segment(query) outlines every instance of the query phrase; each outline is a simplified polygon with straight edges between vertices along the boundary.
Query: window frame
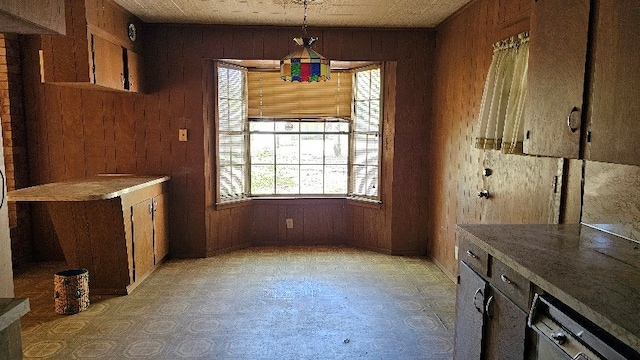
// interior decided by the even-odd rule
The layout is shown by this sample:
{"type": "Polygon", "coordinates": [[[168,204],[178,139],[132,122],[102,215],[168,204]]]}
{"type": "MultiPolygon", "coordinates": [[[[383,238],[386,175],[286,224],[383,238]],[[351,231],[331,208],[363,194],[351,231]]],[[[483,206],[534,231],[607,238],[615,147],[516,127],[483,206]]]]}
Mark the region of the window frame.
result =
{"type": "MultiPolygon", "coordinates": [[[[215,158],[216,180],[217,187],[215,197],[217,205],[225,206],[255,199],[267,199],[271,198],[286,199],[302,198],[306,199],[319,198],[339,198],[346,199],[355,203],[367,206],[381,206],[383,197],[382,181],[383,173],[383,141],[385,118],[385,100],[386,88],[384,66],[384,62],[377,62],[366,66],[349,69],[353,76],[352,85],[351,119],[349,119],[347,166],[347,194],[288,194],[254,195],[251,192],[251,139],[250,122],[248,104],[247,74],[249,70],[247,68],[220,60],[215,60],[213,74],[214,108],[215,158]],[[222,67],[244,71],[244,114],[243,118],[244,126],[243,134],[244,140],[244,188],[241,196],[230,198],[222,198],[220,168],[220,134],[218,69],[222,67]],[[379,116],[377,149],[378,153],[377,166],[378,172],[376,182],[377,192],[375,196],[363,194],[354,194],[353,190],[355,185],[354,169],[356,129],[355,123],[356,115],[356,103],[355,99],[356,83],[356,72],[379,69],[380,73],[379,116]]],[[[312,117],[305,117],[304,120],[315,119],[312,117]]],[[[316,134],[329,134],[324,131],[316,134]]],[[[320,116],[317,120],[324,120],[320,116]]]]}
{"type": "Polygon", "coordinates": [[[383,158],[383,139],[385,118],[384,107],[385,82],[384,69],[383,63],[378,63],[352,69],[353,74],[352,87],[353,92],[352,99],[352,123],[350,137],[350,167],[348,195],[348,199],[360,202],[365,202],[378,204],[382,204],[382,195],[381,180],[383,172],[382,160],[383,158]],[[360,132],[356,131],[356,126],[355,122],[357,118],[356,109],[356,91],[357,87],[356,74],[359,72],[375,70],[378,69],[380,73],[379,98],[379,119],[377,135],[378,141],[378,160],[377,167],[378,171],[376,187],[377,187],[377,192],[375,196],[354,193],[355,181],[355,177],[353,173],[355,170],[355,166],[352,162],[356,155],[355,152],[356,132],[361,133],[372,133],[371,131],[365,132],[360,132]]]}
{"type": "MultiPolygon", "coordinates": [[[[248,140],[248,112],[246,68],[222,61],[214,61],[214,81],[213,85],[214,91],[214,108],[215,122],[214,120],[216,143],[215,151],[216,185],[217,189],[216,194],[216,204],[225,205],[245,201],[250,199],[248,180],[249,172],[247,171],[248,163],[248,158],[250,151],[248,140]],[[219,83],[219,68],[224,68],[238,70],[244,73],[243,80],[244,81],[243,98],[244,107],[243,114],[243,128],[242,133],[244,140],[244,162],[245,170],[243,174],[244,179],[242,193],[234,197],[222,198],[221,175],[220,146],[221,145],[220,136],[221,132],[220,128],[219,83]]],[[[233,131],[231,133],[239,133],[233,131]]]]}
{"type": "MultiPolygon", "coordinates": [[[[291,164],[289,165],[302,167],[308,165],[322,166],[325,171],[327,166],[346,166],[347,180],[344,193],[325,193],[326,186],[325,177],[322,181],[323,185],[323,193],[305,193],[301,192],[297,193],[283,194],[277,192],[277,183],[275,180],[277,172],[274,168],[274,193],[268,194],[254,194],[251,189],[253,188],[250,182],[249,186],[250,192],[252,198],[290,198],[294,197],[305,198],[345,198],[348,193],[350,150],[350,140],[351,120],[347,118],[321,117],[323,118],[249,118],[249,140],[251,143],[251,134],[274,134],[274,140],[277,135],[295,135],[299,136],[298,148],[300,149],[300,141],[304,135],[323,135],[323,158],[322,163],[314,164],[303,163],[299,158],[298,164],[291,164]],[[261,122],[296,122],[299,124],[320,123],[324,125],[331,123],[340,123],[348,125],[348,131],[337,131],[333,132],[324,130],[315,132],[311,131],[304,131],[300,129],[295,132],[286,132],[277,130],[269,131],[251,130],[251,123],[258,123],[261,122]],[[326,162],[326,135],[347,135],[347,147],[346,162],[343,164],[334,164],[326,162]]],[[[274,147],[274,160],[273,164],[256,164],[259,165],[272,165],[276,167],[284,164],[278,164],[277,157],[277,149],[274,147]]],[[[249,177],[252,182],[251,169],[254,164],[252,161],[251,153],[249,153],[249,177]]],[[[301,180],[299,179],[298,185],[301,185],[301,180]]]]}

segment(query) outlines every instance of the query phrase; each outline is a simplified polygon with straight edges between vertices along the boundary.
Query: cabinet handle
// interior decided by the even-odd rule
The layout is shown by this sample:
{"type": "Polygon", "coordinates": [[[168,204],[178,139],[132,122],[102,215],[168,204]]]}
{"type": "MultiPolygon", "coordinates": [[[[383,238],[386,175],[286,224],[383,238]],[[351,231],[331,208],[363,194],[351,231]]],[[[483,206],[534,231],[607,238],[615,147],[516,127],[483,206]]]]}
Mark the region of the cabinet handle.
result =
{"type": "Polygon", "coordinates": [[[469,257],[476,259],[478,259],[478,258],[471,250],[467,250],[466,253],[469,257]]]}
{"type": "Polygon", "coordinates": [[[482,288],[479,288],[475,291],[473,299],[473,304],[477,311],[481,313],[482,313],[482,307],[478,307],[476,303],[477,303],[477,297],[478,295],[482,295],[483,297],[482,288]]]}
{"type": "Polygon", "coordinates": [[[0,209],[4,206],[6,194],[5,182],[5,178],[4,174],[2,170],[0,170],[0,178],[1,176],[0,183],[0,187],[2,187],[2,195],[0,199],[0,209]]]}
{"type": "Polygon", "coordinates": [[[580,111],[577,107],[573,107],[568,116],[567,117],[567,125],[571,133],[575,133],[579,128],[580,127],[574,127],[572,124],[572,115],[580,111]]]}
{"type": "Polygon", "coordinates": [[[491,314],[490,313],[490,307],[494,298],[493,296],[490,296],[487,301],[485,307],[485,312],[488,318],[492,318],[491,314]]]}
{"type": "Polygon", "coordinates": [[[512,280],[509,279],[505,274],[501,274],[500,277],[500,279],[504,282],[508,284],[512,284],[513,283],[512,280]]]}

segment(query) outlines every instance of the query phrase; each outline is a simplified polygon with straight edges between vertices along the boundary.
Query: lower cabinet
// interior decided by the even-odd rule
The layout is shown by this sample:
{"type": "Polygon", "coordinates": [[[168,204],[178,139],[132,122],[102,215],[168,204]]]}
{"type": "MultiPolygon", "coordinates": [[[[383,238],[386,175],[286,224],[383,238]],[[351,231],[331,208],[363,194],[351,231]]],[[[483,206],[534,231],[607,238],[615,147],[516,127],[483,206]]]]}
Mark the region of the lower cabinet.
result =
{"type": "Polygon", "coordinates": [[[166,221],[167,212],[165,206],[165,194],[159,194],[155,196],[136,203],[131,206],[131,230],[132,240],[131,251],[133,260],[132,265],[132,275],[133,283],[141,280],[149,274],[164,258],[168,252],[168,239],[166,229],[167,219],[166,221]]]}
{"type": "Polygon", "coordinates": [[[456,301],[455,345],[454,355],[454,359],[459,360],[468,360],[481,359],[485,302],[485,296],[487,288],[487,282],[464,263],[460,261],[456,301]]]}
{"type": "Polygon", "coordinates": [[[460,360],[481,359],[523,359],[525,354],[525,343],[527,314],[505,295],[494,287],[489,281],[479,275],[464,262],[460,262],[457,292],[456,307],[455,342],[454,359],[460,360]]]}
{"type": "Polygon", "coordinates": [[[126,293],[129,293],[149,275],[162,262],[169,252],[168,223],[168,195],[165,183],[160,183],[122,196],[122,207],[124,215],[128,258],[129,282],[126,293]]]}

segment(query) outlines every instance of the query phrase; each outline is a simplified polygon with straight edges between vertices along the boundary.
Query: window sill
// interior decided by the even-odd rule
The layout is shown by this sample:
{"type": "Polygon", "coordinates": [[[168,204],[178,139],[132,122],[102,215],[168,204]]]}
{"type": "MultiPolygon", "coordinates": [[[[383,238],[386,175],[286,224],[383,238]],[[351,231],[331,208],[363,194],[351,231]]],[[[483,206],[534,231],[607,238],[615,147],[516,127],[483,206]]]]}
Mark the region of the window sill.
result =
{"type": "Polygon", "coordinates": [[[377,200],[373,200],[364,198],[351,197],[346,199],[349,205],[371,208],[380,209],[382,208],[382,201],[377,200]]]}
{"type": "Polygon", "coordinates": [[[269,205],[269,204],[288,205],[288,204],[293,205],[302,203],[313,204],[334,204],[339,201],[343,202],[347,199],[344,197],[311,197],[296,196],[292,197],[254,197],[251,199],[257,203],[269,205]]]}
{"type": "Polygon", "coordinates": [[[231,201],[219,203],[216,203],[215,208],[215,210],[222,210],[232,208],[245,206],[250,205],[250,203],[252,199],[250,198],[247,198],[243,199],[231,201]]]}
{"type": "Polygon", "coordinates": [[[303,202],[310,204],[329,204],[334,203],[337,201],[346,201],[348,205],[371,208],[380,209],[382,208],[382,201],[374,200],[364,198],[350,197],[297,197],[252,197],[240,200],[218,203],[214,206],[216,210],[221,210],[238,207],[247,206],[254,202],[264,205],[274,204],[283,205],[294,205],[303,202]]]}

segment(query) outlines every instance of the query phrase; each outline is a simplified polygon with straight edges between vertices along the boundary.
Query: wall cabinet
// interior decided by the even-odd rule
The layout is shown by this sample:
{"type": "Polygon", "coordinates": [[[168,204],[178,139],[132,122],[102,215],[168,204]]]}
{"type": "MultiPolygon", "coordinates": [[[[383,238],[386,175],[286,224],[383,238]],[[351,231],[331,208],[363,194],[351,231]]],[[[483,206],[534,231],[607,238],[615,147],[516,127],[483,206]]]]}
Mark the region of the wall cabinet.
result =
{"type": "Polygon", "coordinates": [[[583,158],[589,160],[627,164],[640,165],[640,144],[637,140],[640,135],[640,100],[637,95],[640,91],[640,69],[637,65],[637,60],[640,55],[640,43],[629,40],[640,38],[640,2],[619,0],[595,2],[592,8],[589,0],[580,0],[568,2],[553,0],[537,0],[532,7],[530,53],[528,72],[528,91],[525,112],[525,131],[524,152],[530,154],[569,158],[583,158]]]}
{"type": "Polygon", "coordinates": [[[464,360],[475,359],[523,359],[525,355],[526,328],[527,314],[520,306],[528,306],[529,294],[529,283],[507,267],[498,262],[492,263],[489,271],[490,277],[483,276],[485,267],[490,258],[486,252],[466,241],[460,241],[461,259],[459,266],[459,270],[456,305],[455,344],[454,359],[464,360]],[[512,294],[508,296],[503,293],[503,289],[512,294]]]}
{"type": "MultiPolygon", "coordinates": [[[[142,26],[139,20],[109,0],[66,0],[65,5],[67,24],[67,36],[41,36],[41,77],[43,82],[82,86],[97,86],[103,89],[109,89],[142,92],[143,61],[140,40],[133,41],[129,37],[127,30],[129,24],[133,24],[138,29],[142,26]]],[[[136,30],[136,39],[139,35],[141,30],[136,30]]]]}
{"type": "Polygon", "coordinates": [[[580,126],[583,109],[584,77],[585,79],[590,0],[563,1],[557,0],[538,0],[532,4],[528,74],[528,88],[525,109],[525,138],[523,145],[524,153],[569,158],[578,158],[581,136],[580,126]]]}
{"type": "Polygon", "coordinates": [[[41,34],[65,34],[64,0],[4,0],[0,2],[0,33],[41,34]]]}
{"type": "Polygon", "coordinates": [[[595,37],[592,55],[592,72],[589,102],[589,118],[585,157],[590,160],[625,164],[640,165],[640,97],[640,67],[637,62],[640,57],[640,26],[640,1],[608,0],[598,2],[593,32],[595,37]]]}

